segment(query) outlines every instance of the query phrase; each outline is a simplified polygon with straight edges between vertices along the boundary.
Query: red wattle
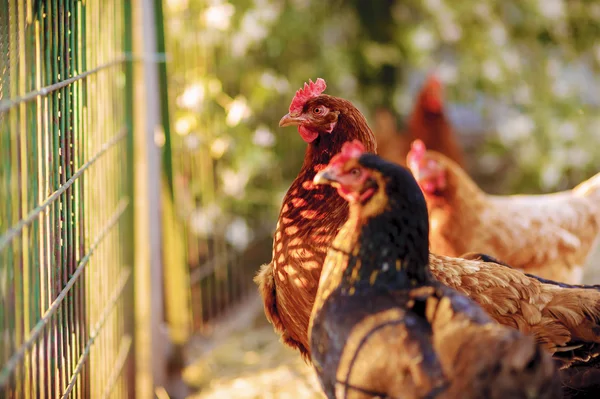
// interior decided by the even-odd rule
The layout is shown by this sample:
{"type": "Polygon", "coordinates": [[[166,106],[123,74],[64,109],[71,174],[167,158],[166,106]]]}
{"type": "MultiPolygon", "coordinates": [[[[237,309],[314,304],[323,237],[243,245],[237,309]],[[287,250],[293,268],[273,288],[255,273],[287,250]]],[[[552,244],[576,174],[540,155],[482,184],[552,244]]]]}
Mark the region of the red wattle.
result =
{"type": "Polygon", "coordinates": [[[423,189],[423,191],[429,194],[432,194],[436,189],[436,187],[434,183],[430,181],[425,181],[420,183],[423,189]]]}
{"type": "Polygon", "coordinates": [[[318,132],[311,130],[301,125],[298,126],[298,131],[300,135],[305,142],[310,143],[314,141],[318,136],[318,132]]]}

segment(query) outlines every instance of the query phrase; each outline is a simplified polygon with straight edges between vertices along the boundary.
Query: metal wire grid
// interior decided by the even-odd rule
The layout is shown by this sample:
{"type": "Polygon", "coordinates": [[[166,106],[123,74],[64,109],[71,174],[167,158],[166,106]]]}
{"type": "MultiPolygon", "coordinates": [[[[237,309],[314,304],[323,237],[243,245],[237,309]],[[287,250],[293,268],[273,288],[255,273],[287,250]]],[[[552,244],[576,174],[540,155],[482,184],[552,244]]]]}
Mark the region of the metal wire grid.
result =
{"type": "Polygon", "coordinates": [[[132,323],[132,309],[131,148],[131,105],[130,67],[124,55],[129,52],[131,19],[128,0],[49,0],[43,1],[1,0],[0,8],[0,397],[15,398],[94,397],[132,397],[132,323]]]}
{"type": "MultiPolygon", "coordinates": [[[[272,238],[270,230],[256,231],[254,240],[245,251],[239,252],[226,242],[224,222],[228,215],[223,215],[211,233],[203,235],[195,232],[193,226],[196,211],[206,205],[220,201],[218,169],[227,166],[224,159],[214,159],[211,155],[210,145],[215,133],[227,129],[223,118],[210,112],[197,113],[193,116],[198,119],[196,129],[185,136],[170,134],[172,153],[165,154],[172,159],[174,198],[176,212],[173,216],[182,227],[184,250],[184,267],[189,268],[191,327],[193,332],[203,334],[211,332],[213,327],[232,309],[251,293],[256,293],[256,288],[252,279],[259,265],[270,258],[272,238]]],[[[169,36],[170,28],[165,29],[168,57],[178,62],[168,64],[169,71],[168,78],[169,100],[173,107],[170,113],[175,118],[183,112],[177,100],[188,87],[201,84],[205,92],[209,92],[210,78],[219,75],[218,57],[210,36],[198,26],[198,18],[185,12],[167,15],[167,22],[186,30],[185,41],[169,36]]],[[[170,274],[174,269],[176,263],[169,263],[170,274]]],[[[166,300],[172,299],[173,294],[167,291],[166,300]]]]}

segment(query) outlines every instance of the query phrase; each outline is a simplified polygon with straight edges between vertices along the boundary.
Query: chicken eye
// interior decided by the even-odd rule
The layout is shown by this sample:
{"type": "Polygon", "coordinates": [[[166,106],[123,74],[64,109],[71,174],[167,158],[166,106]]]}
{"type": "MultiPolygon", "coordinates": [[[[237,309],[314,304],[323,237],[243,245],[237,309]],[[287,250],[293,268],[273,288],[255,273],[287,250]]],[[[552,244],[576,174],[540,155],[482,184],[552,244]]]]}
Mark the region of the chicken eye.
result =
{"type": "Polygon", "coordinates": [[[362,174],[361,173],[360,169],[356,168],[353,168],[349,173],[354,177],[358,177],[362,174]]]}
{"type": "Polygon", "coordinates": [[[313,113],[316,114],[322,114],[324,111],[323,107],[316,107],[313,109],[313,113]]]}

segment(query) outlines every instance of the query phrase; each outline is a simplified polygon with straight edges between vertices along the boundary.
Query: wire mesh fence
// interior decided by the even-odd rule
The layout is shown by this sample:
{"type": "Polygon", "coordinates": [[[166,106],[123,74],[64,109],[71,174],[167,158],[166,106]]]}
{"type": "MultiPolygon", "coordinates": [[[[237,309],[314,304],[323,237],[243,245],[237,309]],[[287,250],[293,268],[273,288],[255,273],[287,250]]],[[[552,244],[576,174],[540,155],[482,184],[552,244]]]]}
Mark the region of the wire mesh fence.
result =
{"type": "MultiPolygon", "coordinates": [[[[171,223],[178,226],[183,242],[183,254],[177,261],[167,262],[171,274],[180,266],[184,268],[190,288],[187,293],[191,311],[191,328],[194,333],[207,334],[233,308],[257,289],[252,280],[259,265],[269,260],[271,253],[271,228],[275,225],[272,218],[255,223],[235,215],[235,198],[226,194],[223,176],[231,171],[232,161],[226,154],[239,138],[230,136],[231,127],[227,115],[237,112],[238,101],[227,94],[219,79],[220,72],[219,53],[225,51],[218,36],[225,33],[211,31],[201,24],[202,16],[210,7],[210,2],[197,1],[188,3],[185,10],[166,9],[165,14],[166,49],[170,60],[177,60],[167,64],[170,117],[170,150],[164,154],[172,166],[172,180],[174,207],[171,223]]],[[[173,291],[167,288],[166,301],[173,300],[173,291]]],[[[270,197],[259,201],[272,201],[270,197]]]]}
{"type": "Polygon", "coordinates": [[[1,0],[0,8],[0,397],[15,398],[94,397],[133,397],[132,314],[132,182],[131,129],[132,99],[130,55],[131,31],[130,2],[117,0],[1,0]]]}
{"type": "MultiPolygon", "coordinates": [[[[191,41],[172,36],[163,37],[163,15],[160,1],[88,0],[0,0],[0,398],[134,397],[143,373],[133,366],[161,340],[159,333],[146,340],[135,330],[136,350],[134,354],[134,320],[155,333],[162,327],[163,317],[146,317],[164,304],[150,291],[157,286],[140,284],[157,262],[164,264],[165,314],[175,344],[186,343],[190,331],[206,334],[231,308],[255,290],[252,278],[259,264],[270,259],[272,219],[256,214],[253,221],[235,214],[237,199],[225,194],[223,174],[229,173],[233,161],[225,155],[231,139],[229,116],[235,113],[239,102],[217,87],[220,68],[213,33],[195,24],[193,15],[167,15],[166,27],[181,26],[191,35],[191,41]],[[137,167],[147,168],[137,146],[163,147],[161,176],[139,174],[149,184],[161,184],[162,199],[150,211],[148,193],[134,179],[134,138],[137,167]],[[156,89],[170,95],[161,97],[162,115],[155,126],[146,121],[153,107],[136,104],[137,89],[147,77],[148,63],[159,63],[156,89]],[[151,222],[162,234],[163,246],[159,256],[146,250],[150,243],[134,241],[134,233],[162,211],[162,220],[151,222]],[[201,111],[189,106],[190,93],[199,88],[213,97],[201,111]],[[134,22],[155,23],[156,46],[147,47],[146,31],[134,22]],[[193,131],[181,132],[181,119],[193,115],[196,121],[193,131]],[[160,56],[166,51],[177,62],[169,64],[169,76],[160,56]],[[161,53],[133,56],[132,41],[141,49],[161,53]],[[133,265],[136,264],[136,304],[146,308],[134,310],[133,265]],[[134,242],[145,255],[134,255],[134,242]],[[140,17],[149,5],[155,12],[140,17]],[[148,211],[138,213],[139,200],[148,211]]],[[[164,371],[150,366],[156,382],[164,371]]],[[[273,201],[269,194],[258,202],[273,201]]],[[[152,363],[162,366],[161,359],[152,359],[152,363]]]]}

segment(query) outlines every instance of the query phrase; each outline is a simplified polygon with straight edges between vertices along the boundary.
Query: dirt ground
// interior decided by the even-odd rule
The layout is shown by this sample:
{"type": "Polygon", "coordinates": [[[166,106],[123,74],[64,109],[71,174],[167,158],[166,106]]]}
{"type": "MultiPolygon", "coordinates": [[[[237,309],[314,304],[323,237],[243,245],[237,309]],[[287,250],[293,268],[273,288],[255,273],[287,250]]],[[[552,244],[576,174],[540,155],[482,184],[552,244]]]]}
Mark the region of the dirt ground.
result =
{"type": "MultiPolygon", "coordinates": [[[[259,297],[250,298],[240,313],[244,316],[229,327],[230,332],[218,333],[214,335],[225,337],[210,343],[212,348],[206,350],[206,343],[198,345],[204,347],[202,355],[192,356],[199,359],[185,370],[184,379],[195,391],[188,399],[215,399],[219,398],[246,399],[323,399],[318,382],[311,368],[304,363],[298,354],[280,343],[270,324],[265,319],[259,297]]],[[[594,267],[587,267],[584,279],[584,284],[600,284],[600,267],[594,267]]],[[[600,251],[591,259],[598,259],[600,251]]]]}
{"type": "Polygon", "coordinates": [[[248,300],[252,303],[243,310],[246,315],[245,320],[238,321],[232,332],[185,370],[183,378],[196,392],[190,395],[187,399],[215,399],[220,398],[247,399],[324,399],[316,378],[311,368],[300,358],[299,354],[280,343],[272,327],[265,318],[258,296],[248,300]]]}

